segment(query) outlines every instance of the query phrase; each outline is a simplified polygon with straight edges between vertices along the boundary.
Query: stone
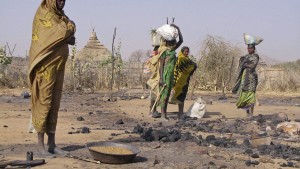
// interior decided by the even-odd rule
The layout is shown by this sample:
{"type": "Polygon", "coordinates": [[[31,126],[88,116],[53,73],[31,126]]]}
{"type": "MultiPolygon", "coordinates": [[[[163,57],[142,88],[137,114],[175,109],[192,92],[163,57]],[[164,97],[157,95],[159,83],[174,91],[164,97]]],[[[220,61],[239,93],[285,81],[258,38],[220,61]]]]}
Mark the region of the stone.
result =
{"type": "Polygon", "coordinates": [[[29,98],[31,96],[29,92],[24,91],[21,93],[21,97],[25,99],[29,98]]]}
{"type": "Polygon", "coordinates": [[[216,164],[212,161],[211,161],[207,164],[210,165],[214,165],[216,164]]]}
{"type": "Polygon", "coordinates": [[[259,155],[256,153],[255,153],[250,156],[253,158],[259,158],[259,155]]]}
{"type": "Polygon", "coordinates": [[[81,133],[86,134],[86,133],[90,133],[90,129],[87,127],[83,127],[81,131],[81,133]]]}
{"type": "Polygon", "coordinates": [[[216,140],[215,136],[213,135],[209,135],[206,137],[206,141],[210,143],[211,141],[216,140]]]}
{"type": "Polygon", "coordinates": [[[119,135],[115,133],[111,133],[111,136],[117,136],[119,135]]]}
{"type": "Polygon", "coordinates": [[[246,160],[245,163],[246,166],[251,166],[251,160],[246,160]]]}
{"type": "Polygon", "coordinates": [[[81,116],[79,117],[77,117],[77,121],[84,121],[85,119],[81,116]]]}
{"type": "Polygon", "coordinates": [[[287,166],[290,167],[294,167],[294,163],[292,162],[287,162],[287,166]]]}
{"type": "Polygon", "coordinates": [[[120,119],[116,121],[115,124],[124,124],[123,120],[121,119],[120,119]]]}
{"type": "Polygon", "coordinates": [[[145,128],[141,127],[138,123],[137,126],[134,127],[133,132],[134,133],[138,134],[142,134],[144,129],[145,128]]]}
{"type": "Polygon", "coordinates": [[[252,149],[247,149],[246,148],[245,153],[249,155],[253,154],[253,153],[252,149]]]}

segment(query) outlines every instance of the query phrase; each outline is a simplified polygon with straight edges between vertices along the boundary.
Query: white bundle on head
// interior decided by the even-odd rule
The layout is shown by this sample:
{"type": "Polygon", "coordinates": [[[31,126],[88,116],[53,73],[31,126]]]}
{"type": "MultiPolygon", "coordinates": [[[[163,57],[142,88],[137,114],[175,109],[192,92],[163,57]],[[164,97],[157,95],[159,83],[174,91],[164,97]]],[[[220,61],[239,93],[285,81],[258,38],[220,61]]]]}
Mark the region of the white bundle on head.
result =
{"type": "Polygon", "coordinates": [[[246,45],[256,45],[260,44],[263,40],[263,38],[256,36],[254,36],[244,33],[244,40],[246,45]]]}
{"type": "Polygon", "coordinates": [[[178,30],[170,25],[166,24],[162,26],[156,30],[156,34],[157,33],[162,36],[165,40],[169,41],[176,40],[176,39],[178,36],[178,30]]]}

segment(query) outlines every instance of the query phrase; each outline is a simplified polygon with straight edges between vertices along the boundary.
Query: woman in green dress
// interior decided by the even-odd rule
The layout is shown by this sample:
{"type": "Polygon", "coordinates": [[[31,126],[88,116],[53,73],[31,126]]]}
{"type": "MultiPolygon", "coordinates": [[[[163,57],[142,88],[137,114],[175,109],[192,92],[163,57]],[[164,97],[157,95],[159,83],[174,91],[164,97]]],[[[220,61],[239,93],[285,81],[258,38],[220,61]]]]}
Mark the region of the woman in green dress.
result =
{"type": "Polygon", "coordinates": [[[159,53],[161,54],[159,60],[159,77],[160,75],[159,82],[159,87],[160,95],[158,104],[161,108],[161,118],[165,120],[168,120],[167,114],[167,106],[172,87],[173,88],[174,85],[174,70],[176,62],[176,54],[175,50],[182,44],[183,40],[183,38],[180,30],[179,27],[174,24],[170,25],[174,27],[178,30],[179,40],[177,43],[176,40],[170,41],[168,41],[164,40],[161,45],[159,49],[159,53]]]}
{"type": "Polygon", "coordinates": [[[259,55],[255,53],[255,45],[251,44],[249,44],[247,49],[249,54],[246,55],[241,57],[239,62],[238,77],[236,84],[232,92],[235,93],[239,93],[239,98],[237,104],[236,103],[237,108],[241,108],[246,109],[246,110],[248,117],[252,117],[253,115],[254,110],[254,106],[256,98],[255,96],[257,84],[258,84],[258,79],[256,71],[256,69],[259,59],[259,55]]]}

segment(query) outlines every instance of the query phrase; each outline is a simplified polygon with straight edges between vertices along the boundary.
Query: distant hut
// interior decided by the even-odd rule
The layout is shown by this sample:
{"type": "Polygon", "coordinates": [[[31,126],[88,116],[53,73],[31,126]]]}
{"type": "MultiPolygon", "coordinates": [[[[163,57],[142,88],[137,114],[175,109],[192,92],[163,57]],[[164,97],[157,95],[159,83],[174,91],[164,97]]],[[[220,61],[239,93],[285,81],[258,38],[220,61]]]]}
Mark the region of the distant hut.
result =
{"type": "Polygon", "coordinates": [[[78,89],[91,89],[91,91],[104,87],[108,85],[109,79],[110,65],[107,65],[108,61],[112,54],[111,53],[99,40],[94,29],[93,29],[87,43],[81,50],[76,53],[74,58],[75,60],[75,75],[77,79],[78,83],[78,84],[73,85],[78,89]]]}
{"type": "Polygon", "coordinates": [[[108,59],[111,55],[111,53],[98,39],[96,33],[93,28],[93,30],[89,39],[87,43],[82,50],[78,51],[75,57],[77,59],[80,61],[86,61],[88,60],[93,62],[93,64],[99,64],[108,60],[108,59]]]}

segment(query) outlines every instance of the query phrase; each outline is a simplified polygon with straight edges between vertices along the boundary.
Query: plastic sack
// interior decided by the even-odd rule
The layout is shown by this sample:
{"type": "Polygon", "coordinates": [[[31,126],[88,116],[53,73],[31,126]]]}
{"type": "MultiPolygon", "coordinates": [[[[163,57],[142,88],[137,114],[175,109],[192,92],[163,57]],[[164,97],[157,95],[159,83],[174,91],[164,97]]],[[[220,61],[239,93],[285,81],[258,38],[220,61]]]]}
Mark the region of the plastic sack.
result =
{"type": "Polygon", "coordinates": [[[200,98],[198,98],[196,102],[192,104],[188,110],[187,115],[187,116],[192,117],[201,118],[205,115],[206,109],[206,102],[204,101],[200,98]]]}
{"type": "Polygon", "coordinates": [[[162,36],[165,40],[170,41],[175,40],[178,36],[178,30],[170,25],[166,24],[162,26],[156,30],[157,33],[162,36]]]}
{"type": "Polygon", "coordinates": [[[246,45],[253,44],[251,45],[256,45],[260,44],[263,40],[263,38],[256,36],[254,36],[244,33],[244,40],[246,45]]]}

